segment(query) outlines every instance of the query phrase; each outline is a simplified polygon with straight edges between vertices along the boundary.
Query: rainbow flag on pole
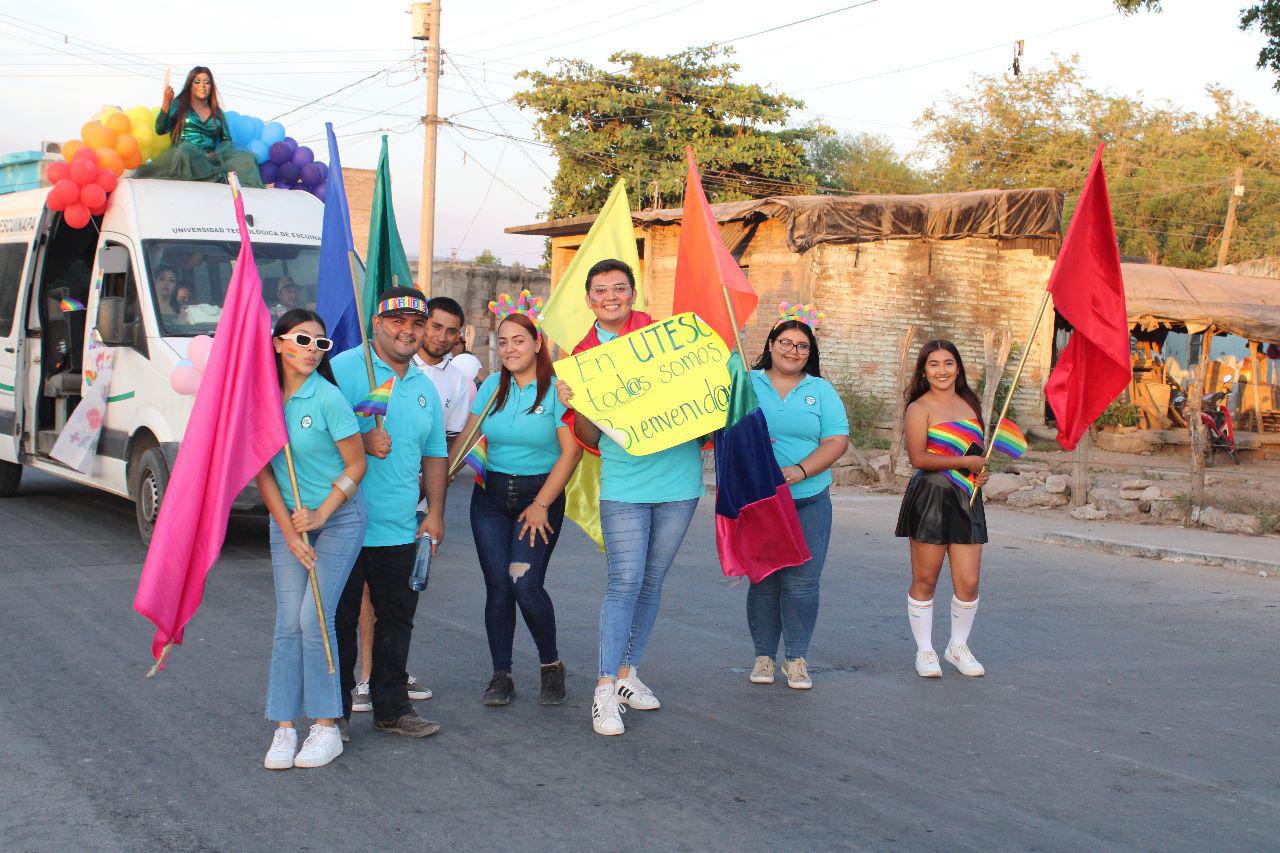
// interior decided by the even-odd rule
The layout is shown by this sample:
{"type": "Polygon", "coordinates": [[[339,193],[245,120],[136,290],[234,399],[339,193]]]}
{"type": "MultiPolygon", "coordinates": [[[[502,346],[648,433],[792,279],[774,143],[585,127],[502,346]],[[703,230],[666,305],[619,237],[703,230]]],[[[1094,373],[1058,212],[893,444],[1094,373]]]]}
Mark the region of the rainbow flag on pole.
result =
{"type": "Polygon", "coordinates": [[[385,416],[388,410],[391,394],[395,380],[394,376],[372,391],[362,400],[354,406],[355,413],[359,416],[368,417],[385,416]]]}
{"type": "Polygon", "coordinates": [[[487,437],[483,434],[463,458],[463,464],[472,469],[475,474],[475,484],[483,488],[486,483],[487,461],[487,437]]]}
{"type": "Polygon", "coordinates": [[[1028,443],[1024,434],[1014,422],[1006,418],[1000,422],[992,439],[995,451],[1002,453],[1015,460],[1025,453],[1028,448],[1028,443]]]}
{"type": "Polygon", "coordinates": [[[85,310],[85,305],[79,301],[72,297],[66,297],[61,299],[59,304],[61,311],[65,313],[85,310]]]}

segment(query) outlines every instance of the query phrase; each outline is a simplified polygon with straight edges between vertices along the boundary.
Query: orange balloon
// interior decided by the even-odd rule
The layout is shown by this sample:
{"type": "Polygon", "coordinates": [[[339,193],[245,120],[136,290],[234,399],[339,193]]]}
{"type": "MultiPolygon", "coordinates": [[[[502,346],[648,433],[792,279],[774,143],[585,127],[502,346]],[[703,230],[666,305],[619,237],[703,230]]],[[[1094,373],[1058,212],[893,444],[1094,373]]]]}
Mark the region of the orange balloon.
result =
{"type": "Polygon", "coordinates": [[[113,147],[116,141],[117,133],[99,122],[92,121],[85,124],[82,128],[82,138],[87,146],[96,149],[113,147]]]}
{"type": "Polygon", "coordinates": [[[74,157],[75,153],[83,147],[83,143],[77,139],[72,139],[64,143],[62,147],[62,155],[67,162],[71,162],[74,157]]]}
{"type": "Polygon", "coordinates": [[[98,165],[109,170],[118,177],[121,176],[126,167],[124,161],[114,148],[103,147],[95,150],[98,157],[98,165]]]}
{"type": "Polygon", "coordinates": [[[121,112],[117,111],[110,114],[105,121],[105,126],[119,134],[127,134],[132,132],[132,123],[128,116],[121,112]]]}
{"type": "MultiPolygon", "coordinates": [[[[122,134],[118,136],[114,149],[126,163],[132,157],[140,157],[140,146],[136,138],[128,134],[122,134]]],[[[128,168],[136,168],[136,166],[128,166],[128,168]]]]}
{"type": "Polygon", "coordinates": [[[137,169],[140,165],[142,161],[141,151],[135,150],[122,156],[122,161],[125,169],[137,169]]]}

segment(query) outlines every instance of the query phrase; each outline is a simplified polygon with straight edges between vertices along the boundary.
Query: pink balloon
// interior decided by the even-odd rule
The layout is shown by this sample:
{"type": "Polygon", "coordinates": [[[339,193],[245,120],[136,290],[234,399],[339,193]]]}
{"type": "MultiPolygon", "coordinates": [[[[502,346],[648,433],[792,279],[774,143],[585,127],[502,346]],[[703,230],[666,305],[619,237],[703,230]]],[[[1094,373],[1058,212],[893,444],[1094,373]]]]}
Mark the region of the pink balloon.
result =
{"type": "Polygon", "coordinates": [[[187,356],[197,370],[203,373],[212,350],[213,340],[209,335],[200,335],[193,338],[189,344],[187,356]]]}
{"type": "Polygon", "coordinates": [[[171,387],[178,393],[186,395],[195,395],[201,382],[201,373],[192,365],[180,365],[174,369],[170,376],[171,387]]]}

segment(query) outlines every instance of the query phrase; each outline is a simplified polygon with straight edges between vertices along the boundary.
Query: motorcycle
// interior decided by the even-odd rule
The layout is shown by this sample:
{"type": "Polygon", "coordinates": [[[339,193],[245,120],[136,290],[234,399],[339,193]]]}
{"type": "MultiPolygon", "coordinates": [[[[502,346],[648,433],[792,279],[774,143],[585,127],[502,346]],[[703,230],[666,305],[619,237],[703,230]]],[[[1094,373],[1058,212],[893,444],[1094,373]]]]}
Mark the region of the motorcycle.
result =
{"type": "MultiPolygon", "coordinates": [[[[1228,374],[1223,379],[1223,384],[1229,388],[1202,396],[1200,418],[1207,437],[1205,446],[1206,466],[1213,467],[1217,453],[1221,450],[1225,452],[1234,464],[1240,465],[1234,433],[1234,423],[1225,401],[1230,393],[1229,386],[1235,376],[1228,374]]],[[[1180,409],[1190,428],[1191,423],[1185,394],[1179,394],[1172,403],[1180,409]]]]}

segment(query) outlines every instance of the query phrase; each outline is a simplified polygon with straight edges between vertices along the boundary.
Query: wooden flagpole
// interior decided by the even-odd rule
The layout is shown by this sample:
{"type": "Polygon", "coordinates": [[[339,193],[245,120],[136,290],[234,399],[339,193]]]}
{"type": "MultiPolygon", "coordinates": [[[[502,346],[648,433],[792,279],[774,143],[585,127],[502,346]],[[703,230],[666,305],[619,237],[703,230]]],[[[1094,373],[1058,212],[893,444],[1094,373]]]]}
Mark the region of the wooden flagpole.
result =
{"type": "MultiPolygon", "coordinates": [[[[314,598],[329,674],[333,674],[335,669],[323,604],[314,567],[308,567],[307,571],[314,598]]],[[[302,506],[291,450],[290,443],[285,443],[284,452],[295,508],[302,506]]],[[[305,530],[302,534],[303,543],[309,545],[309,537],[305,530]]]]}
{"type": "MultiPolygon", "coordinates": [[[[377,387],[372,358],[372,350],[366,329],[368,320],[365,316],[362,300],[362,287],[359,281],[357,259],[354,250],[349,250],[348,257],[354,293],[362,346],[364,351],[370,392],[374,391],[377,387]]],[[[383,429],[383,415],[375,415],[375,427],[379,430],[383,429]]]]}
{"type": "Polygon", "coordinates": [[[738,325],[728,289],[726,285],[722,283],[721,287],[730,318],[736,347],[742,360],[744,369],[750,370],[742,343],[738,325]]]}
{"type": "MultiPolygon", "coordinates": [[[[1045,311],[1050,301],[1051,293],[1046,289],[1042,302],[1039,308],[1020,357],[1018,366],[1012,378],[1010,389],[1002,405],[999,416],[993,419],[988,431],[985,442],[987,446],[983,458],[989,462],[994,448],[994,436],[1000,422],[1005,419],[1014,394],[1030,354],[1032,343],[1037,333],[1045,311]]],[[[980,490],[976,488],[970,496],[969,505],[973,505],[980,490]]]]}
{"type": "Polygon", "coordinates": [[[455,458],[450,460],[448,470],[448,477],[452,478],[461,466],[463,460],[475,442],[484,420],[490,412],[496,399],[497,394],[496,389],[489,399],[474,425],[462,441],[456,445],[455,458]]]}

